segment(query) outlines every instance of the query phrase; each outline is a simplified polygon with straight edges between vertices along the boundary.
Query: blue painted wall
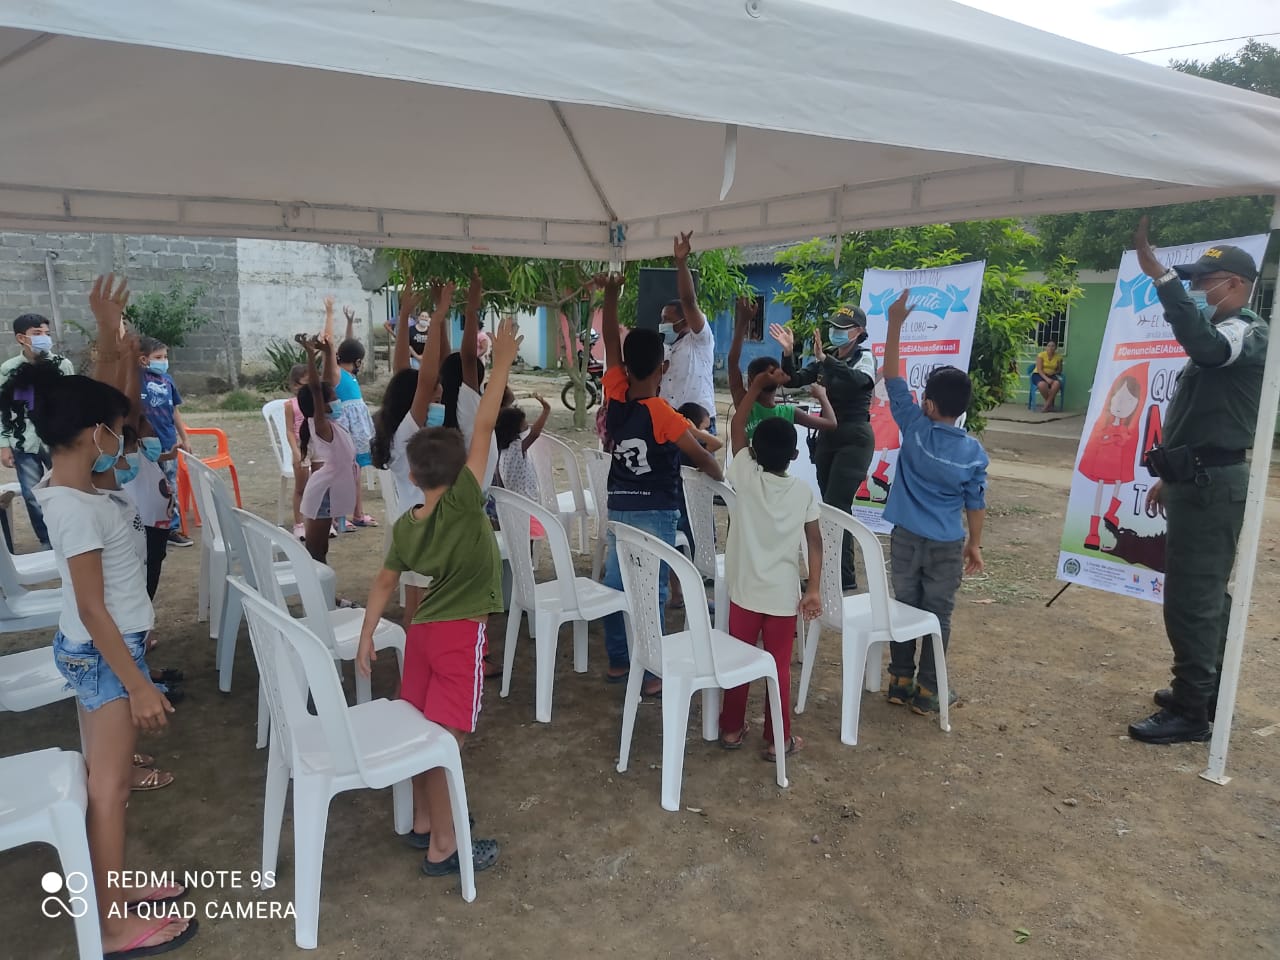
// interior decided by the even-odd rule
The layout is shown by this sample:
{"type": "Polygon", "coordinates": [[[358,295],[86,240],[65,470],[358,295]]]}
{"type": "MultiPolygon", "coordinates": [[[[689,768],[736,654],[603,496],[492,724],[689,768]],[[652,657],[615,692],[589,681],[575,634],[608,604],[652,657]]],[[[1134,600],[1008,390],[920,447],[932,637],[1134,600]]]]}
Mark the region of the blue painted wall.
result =
{"type": "MultiPolygon", "coordinates": [[[[741,364],[744,371],[751,361],[760,356],[771,356],[780,360],[781,352],[780,345],[767,334],[770,323],[787,324],[791,318],[791,307],[774,301],[775,295],[786,287],[782,277],[782,267],[775,265],[763,265],[744,268],[747,279],[758,295],[765,297],[765,314],[763,328],[763,340],[745,340],[742,351],[741,364]]],[[[724,311],[711,320],[715,339],[717,383],[727,382],[727,357],[733,333],[733,311],[724,311]]]]}

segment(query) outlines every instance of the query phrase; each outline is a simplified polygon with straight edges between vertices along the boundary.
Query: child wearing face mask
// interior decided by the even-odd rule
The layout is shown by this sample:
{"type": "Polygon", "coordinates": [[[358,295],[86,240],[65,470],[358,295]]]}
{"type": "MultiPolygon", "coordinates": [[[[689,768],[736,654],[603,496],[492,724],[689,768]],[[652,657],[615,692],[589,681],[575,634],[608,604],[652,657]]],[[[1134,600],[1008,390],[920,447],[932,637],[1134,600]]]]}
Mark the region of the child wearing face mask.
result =
{"type": "Polygon", "coordinates": [[[337,378],[336,358],[332,339],[298,335],[297,340],[305,349],[307,357],[307,380],[297,397],[299,407],[305,418],[299,433],[300,453],[311,460],[311,470],[302,496],[301,509],[304,520],[304,541],[311,556],[319,562],[326,563],[331,529],[335,518],[348,516],[354,509],[359,484],[354,445],[350,435],[338,420],[340,406],[333,385],[337,378]],[[317,356],[323,359],[323,374],[317,368],[317,356]]]}
{"type": "MultiPolygon", "coordinates": [[[[190,452],[189,436],[179,410],[182,398],[169,372],[168,346],[155,338],[143,337],[139,342],[141,374],[141,396],[144,414],[165,451],[183,450],[190,452]]],[[[179,514],[176,508],[172,513],[168,543],[176,547],[189,547],[194,542],[182,534],[179,514]]],[[[177,487],[176,457],[163,462],[162,468],[173,490],[177,487]]]]}
{"type": "MultiPolygon", "coordinates": [[[[335,389],[340,408],[337,418],[351,436],[355,447],[357,467],[361,469],[372,465],[370,445],[374,432],[374,424],[357,378],[366,356],[365,346],[354,336],[354,311],[349,307],[344,307],[344,314],[347,320],[346,335],[337,348],[338,380],[335,389]]],[[[349,519],[353,527],[376,527],[378,522],[364,511],[362,491],[358,483],[355,512],[349,519]]],[[[332,337],[332,298],[326,298],[326,334],[332,337]]]]}

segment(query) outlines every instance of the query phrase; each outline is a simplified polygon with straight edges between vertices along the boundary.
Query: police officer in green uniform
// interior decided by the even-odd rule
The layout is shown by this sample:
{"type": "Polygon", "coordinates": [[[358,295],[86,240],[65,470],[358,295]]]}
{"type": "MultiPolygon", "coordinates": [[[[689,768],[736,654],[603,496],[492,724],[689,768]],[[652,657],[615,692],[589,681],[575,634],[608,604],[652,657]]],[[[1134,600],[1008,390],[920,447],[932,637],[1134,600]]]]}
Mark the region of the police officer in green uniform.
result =
{"type": "Polygon", "coordinates": [[[1134,237],[1141,270],[1151,277],[1173,333],[1189,357],[1167,411],[1161,446],[1149,454],[1149,463],[1160,478],[1151,489],[1148,502],[1163,503],[1167,517],[1166,572],[1163,609],[1166,631],[1174,654],[1172,686],[1154,693],[1159,712],[1128,727],[1132,738],[1154,744],[1209,740],[1231,603],[1227,588],[1242,525],[1249,473],[1245,452],[1253,445],[1269,328],[1258,316],[1246,309],[1259,271],[1250,254],[1229,244],[1210,248],[1196,262],[1168,269],[1159,261],[1147,238],[1147,220],[1144,216],[1134,237]],[[1190,280],[1190,294],[1179,280],[1190,280]]]}
{"type": "MultiPolygon", "coordinates": [[[[870,407],[875,379],[875,362],[871,350],[861,346],[866,337],[866,316],[860,307],[848,305],[840,308],[827,322],[831,353],[823,352],[819,335],[815,335],[815,360],[799,371],[794,368],[794,335],[788,330],[775,326],[770,330],[783,347],[782,366],[790,376],[788,387],[809,386],[820,380],[824,385],[837,420],[836,429],[819,433],[814,454],[814,463],[818,484],[824,502],[850,513],[857,491],[865,479],[874,451],[874,438],[870,423],[870,407]]],[[[842,587],[846,592],[857,586],[851,537],[846,535],[841,566],[842,587]]]]}

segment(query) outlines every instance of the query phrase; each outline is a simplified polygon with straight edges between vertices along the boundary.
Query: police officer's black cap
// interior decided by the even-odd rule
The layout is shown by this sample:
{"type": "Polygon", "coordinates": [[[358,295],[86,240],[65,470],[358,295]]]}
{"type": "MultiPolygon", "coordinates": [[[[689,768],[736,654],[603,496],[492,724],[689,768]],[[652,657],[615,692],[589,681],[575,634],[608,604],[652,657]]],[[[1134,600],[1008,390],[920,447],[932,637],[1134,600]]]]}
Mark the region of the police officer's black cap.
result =
{"type": "Polygon", "coordinates": [[[866,314],[859,306],[851,305],[840,306],[826,321],[828,325],[842,329],[848,329],[852,327],[866,328],[867,324],[866,314]]]}
{"type": "Polygon", "coordinates": [[[1172,267],[1181,279],[1193,281],[1201,277],[1216,273],[1232,273],[1250,281],[1255,280],[1258,274],[1257,266],[1251,256],[1241,248],[1231,245],[1220,245],[1209,248],[1195,263],[1179,265],[1172,267]]]}

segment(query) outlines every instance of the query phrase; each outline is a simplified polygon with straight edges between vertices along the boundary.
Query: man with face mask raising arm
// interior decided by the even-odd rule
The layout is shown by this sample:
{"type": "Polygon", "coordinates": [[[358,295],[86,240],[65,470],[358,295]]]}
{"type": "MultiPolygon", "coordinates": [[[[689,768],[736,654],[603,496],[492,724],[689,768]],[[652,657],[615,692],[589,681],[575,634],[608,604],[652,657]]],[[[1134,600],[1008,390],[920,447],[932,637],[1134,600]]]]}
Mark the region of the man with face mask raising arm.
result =
{"type": "MultiPolygon", "coordinates": [[[[14,419],[25,426],[18,434],[0,433],[0,465],[15,469],[34,533],[43,548],[48,549],[48,535],[41,508],[32,491],[51,466],[50,454],[41,442],[31,422],[26,416],[26,402],[16,395],[13,403],[23,406],[22,416],[14,419]]],[[[7,382],[24,363],[48,361],[56,364],[64,375],[74,374],[74,367],[71,361],[54,353],[49,321],[39,314],[29,313],[17,317],[13,323],[14,334],[22,353],[0,364],[0,386],[7,382]]]]}
{"type": "MultiPolygon", "coordinates": [[[[824,385],[837,422],[836,429],[819,433],[813,460],[823,502],[850,513],[857,492],[864,480],[874,452],[874,436],[870,422],[870,405],[875,383],[875,362],[871,350],[861,346],[866,338],[866,315],[859,306],[841,306],[826,322],[832,354],[823,353],[820,329],[814,336],[815,360],[799,371],[794,368],[794,333],[778,324],[770,325],[770,333],[782,345],[782,367],[790,376],[788,387],[808,386],[820,381],[824,385]]],[[[846,592],[857,587],[851,538],[846,535],[841,564],[842,587],[846,592]]]]}
{"type": "Polygon", "coordinates": [[[1164,419],[1162,445],[1149,452],[1147,463],[1160,479],[1152,486],[1147,502],[1164,504],[1167,519],[1166,574],[1163,609],[1166,631],[1174,654],[1172,687],[1158,690],[1153,698],[1161,710],[1128,728],[1133,739],[1159,744],[1209,740],[1231,604],[1227,589],[1242,525],[1249,471],[1244,455],[1253,443],[1269,332],[1268,325],[1246,308],[1259,271],[1250,254],[1226,244],[1207,249],[1198,261],[1168,269],[1159,260],[1147,237],[1148,221],[1143,217],[1133,238],[1141,270],[1152,280],[1174,335],[1189,356],[1164,419]],[[1179,280],[1190,280],[1190,293],[1179,280]]]}
{"type": "Polygon", "coordinates": [[[691,250],[691,232],[678,235],[674,243],[678,299],[663,307],[659,329],[669,348],[669,366],[660,383],[660,396],[675,408],[691,403],[696,403],[711,414],[709,432],[716,434],[716,412],[714,388],[714,364],[715,342],[711,327],[697,303],[693,279],[688,263],[691,250]]]}

